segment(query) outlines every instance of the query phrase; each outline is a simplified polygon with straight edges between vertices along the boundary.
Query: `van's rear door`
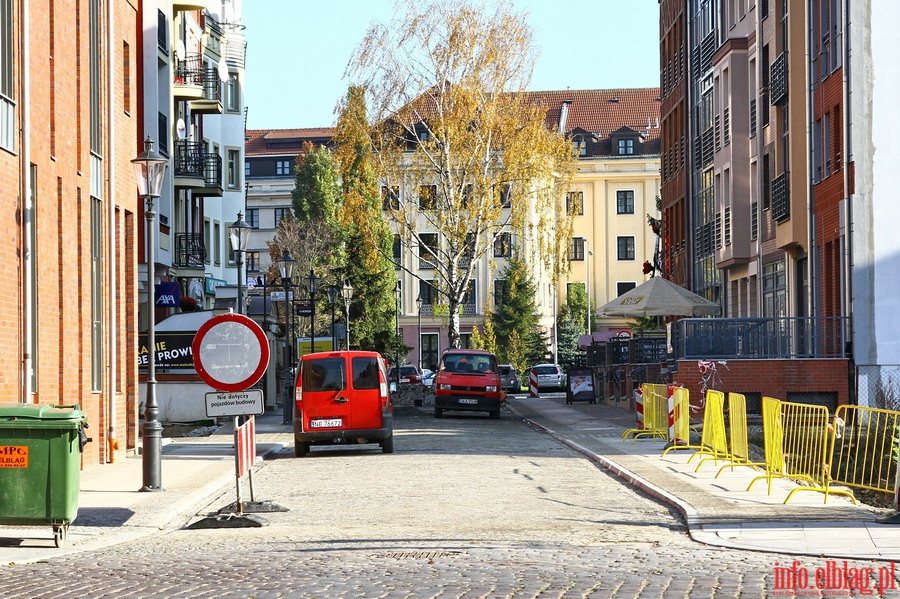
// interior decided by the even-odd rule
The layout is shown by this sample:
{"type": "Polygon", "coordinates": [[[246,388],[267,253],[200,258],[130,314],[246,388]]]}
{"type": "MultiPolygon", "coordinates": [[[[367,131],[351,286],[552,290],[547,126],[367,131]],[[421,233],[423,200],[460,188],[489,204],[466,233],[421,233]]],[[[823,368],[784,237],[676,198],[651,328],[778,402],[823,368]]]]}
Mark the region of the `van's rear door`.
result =
{"type": "Polygon", "coordinates": [[[347,359],[346,355],[324,355],[309,359],[302,359],[298,383],[301,387],[302,425],[304,431],[308,431],[359,428],[354,421],[355,407],[350,399],[351,392],[348,388],[347,359]]]}
{"type": "Polygon", "coordinates": [[[352,377],[351,385],[352,391],[350,401],[352,406],[354,429],[377,429],[382,427],[382,409],[385,405],[386,394],[384,375],[379,378],[379,360],[377,356],[352,356],[350,360],[352,377]]]}

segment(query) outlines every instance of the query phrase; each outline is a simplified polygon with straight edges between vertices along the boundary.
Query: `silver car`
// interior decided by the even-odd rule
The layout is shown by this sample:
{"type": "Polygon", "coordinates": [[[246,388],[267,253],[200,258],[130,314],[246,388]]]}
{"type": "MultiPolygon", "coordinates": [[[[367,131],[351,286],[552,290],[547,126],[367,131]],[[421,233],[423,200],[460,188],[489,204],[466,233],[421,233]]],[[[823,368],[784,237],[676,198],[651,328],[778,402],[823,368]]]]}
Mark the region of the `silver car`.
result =
{"type": "Polygon", "coordinates": [[[517,393],[521,392],[521,380],[518,372],[512,365],[506,364],[501,364],[499,367],[501,379],[501,385],[503,389],[509,393],[517,393]]]}
{"type": "Polygon", "coordinates": [[[556,364],[537,364],[530,370],[537,375],[538,389],[548,389],[565,390],[566,380],[566,375],[560,366],[556,364]]]}

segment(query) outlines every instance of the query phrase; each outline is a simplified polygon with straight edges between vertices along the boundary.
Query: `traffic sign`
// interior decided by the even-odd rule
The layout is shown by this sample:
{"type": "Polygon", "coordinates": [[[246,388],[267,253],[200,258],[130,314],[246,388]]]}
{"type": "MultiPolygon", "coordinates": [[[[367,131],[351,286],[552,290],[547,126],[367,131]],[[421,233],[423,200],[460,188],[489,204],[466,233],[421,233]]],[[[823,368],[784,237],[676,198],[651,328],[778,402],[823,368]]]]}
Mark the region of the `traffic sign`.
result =
{"type": "Polygon", "coordinates": [[[259,389],[249,389],[244,391],[228,392],[210,392],[205,394],[206,406],[206,415],[210,418],[234,416],[259,415],[264,413],[263,392],[259,389]]]}
{"type": "Polygon", "coordinates": [[[194,366],[202,380],[216,390],[230,392],[246,390],[258,381],[266,370],[269,358],[269,347],[264,332],[256,322],[249,318],[239,314],[229,313],[216,316],[204,323],[197,332],[192,347],[194,366]]]}

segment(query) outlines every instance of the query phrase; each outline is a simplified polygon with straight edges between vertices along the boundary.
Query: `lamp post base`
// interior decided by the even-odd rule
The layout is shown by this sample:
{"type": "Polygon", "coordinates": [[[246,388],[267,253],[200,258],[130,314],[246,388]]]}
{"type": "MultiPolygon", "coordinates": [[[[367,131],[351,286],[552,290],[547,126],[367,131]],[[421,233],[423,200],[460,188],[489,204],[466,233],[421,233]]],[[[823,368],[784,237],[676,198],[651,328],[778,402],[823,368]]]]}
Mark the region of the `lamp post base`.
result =
{"type": "Polygon", "coordinates": [[[144,422],[142,429],[143,443],[142,449],[143,485],[139,491],[143,492],[154,492],[163,491],[161,483],[161,467],[162,425],[156,420],[144,422]]]}

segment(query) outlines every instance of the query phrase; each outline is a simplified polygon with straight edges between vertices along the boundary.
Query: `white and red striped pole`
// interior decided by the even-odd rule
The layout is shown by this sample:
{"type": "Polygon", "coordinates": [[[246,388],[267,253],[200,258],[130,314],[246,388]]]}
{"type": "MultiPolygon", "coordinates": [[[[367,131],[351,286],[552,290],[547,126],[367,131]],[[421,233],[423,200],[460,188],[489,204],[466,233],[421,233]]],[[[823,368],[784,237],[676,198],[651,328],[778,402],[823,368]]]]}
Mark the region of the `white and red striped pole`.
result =
{"type": "Polygon", "coordinates": [[[535,398],[540,397],[539,393],[537,372],[534,370],[529,371],[529,396],[535,398]]]}
{"type": "Polygon", "coordinates": [[[634,398],[637,423],[636,428],[640,429],[644,429],[644,396],[641,388],[634,389],[634,398]]]}

